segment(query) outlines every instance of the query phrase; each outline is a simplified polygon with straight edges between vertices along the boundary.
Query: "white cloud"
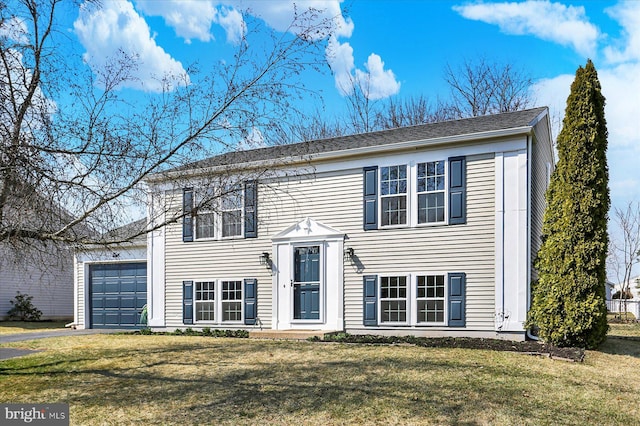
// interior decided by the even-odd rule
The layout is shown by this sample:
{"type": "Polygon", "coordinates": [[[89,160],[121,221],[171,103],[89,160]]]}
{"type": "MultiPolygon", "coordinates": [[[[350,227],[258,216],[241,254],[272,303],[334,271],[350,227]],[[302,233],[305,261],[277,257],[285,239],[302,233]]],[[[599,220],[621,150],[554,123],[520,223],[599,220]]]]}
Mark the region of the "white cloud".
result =
{"type": "Polygon", "coordinates": [[[175,60],[160,47],[151,36],[150,30],[145,20],[136,13],[131,3],[127,1],[111,1],[103,2],[101,7],[95,7],[86,4],[81,7],[79,17],[74,23],[74,29],[80,41],[86,50],[84,58],[94,71],[104,69],[120,50],[129,56],[137,58],[137,69],[135,73],[136,79],[125,82],[121,86],[154,92],[159,92],[166,87],[162,80],[167,78],[175,84],[180,79],[188,82],[188,77],[185,70],[180,62],[175,60]]]}
{"type": "Polygon", "coordinates": [[[28,43],[28,30],[26,25],[24,21],[16,17],[13,17],[0,23],[0,38],[7,38],[15,42],[24,43],[28,43]]]}
{"type": "Polygon", "coordinates": [[[394,73],[390,70],[384,70],[384,64],[379,56],[372,53],[369,57],[365,65],[367,72],[356,69],[356,79],[360,84],[368,99],[373,100],[382,99],[397,94],[400,89],[400,83],[396,81],[394,73]]]}
{"type": "MultiPolygon", "coordinates": [[[[640,92],[640,63],[634,63],[602,68],[598,70],[598,75],[606,101],[605,114],[609,134],[608,139],[609,148],[608,153],[608,158],[610,173],[610,184],[612,203],[619,206],[623,205],[628,201],[640,199],[640,186],[628,185],[629,181],[635,179],[638,169],[637,162],[640,157],[640,121],[637,116],[640,109],[640,97],[634,95],[640,92]]],[[[574,79],[574,75],[561,75],[554,78],[539,81],[534,88],[538,103],[549,106],[552,120],[563,117],[570,86],[574,79]]],[[[557,136],[558,126],[553,136],[557,136]]]]}
{"type": "Polygon", "coordinates": [[[242,14],[233,8],[221,7],[217,16],[217,22],[225,30],[227,41],[236,45],[240,43],[246,31],[246,26],[242,14]]]}
{"type": "Polygon", "coordinates": [[[498,25],[505,34],[523,35],[528,34],[566,46],[570,46],[579,53],[586,56],[593,56],[595,52],[599,31],[597,27],[589,22],[586,16],[584,7],[567,6],[560,3],[552,3],[548,1],[528,1],[520,3],[482,3],[459,6],[454,6],[453,9],[465,18],[498,25]]]}
{"type": "Polygon", "coordinates": [[[551,120],[553,137],[556,138],[561,128],[566,102],[570,91],[570,87],[574,79],[574,75],[565,74],[553,78],[540,80],[532,87],[532,92],[537,104],[548,106],[551,120]]]}
{"type": "Polygon", "coordinates": [[[335,85],[341,95],[346,96],[351,92],[351,89],[354,79],[352,72],[355,67],[353,53],[353,49],[348,42],[340,43],[335,36],[330,37],[326,53],[327,60],[334,75],[335,85]]]}
{"type": "Polygon", "coordinates": [[[233,0],[228,2],[240,9],[246,10],[252,15],[261,18],[272,28],[278,31],[282,32],[290,30],[290,26],[296,14],[299,14],[305,10],[313,9],[319,12],[318,21],[325,19],[333,19],[334,21],[332,32],[336,37],[351,37],[354,29],[354,24],[352,20],[343,16],[340,4],[343,0],[306,0],[302,2],[290,0],[271,1],[257,0],[233,0]]]}
{"type": "Polygon", "coordinates": [[[640,62],[631,64],[623,64],[610,68],[604,68],[598,71],[603,93],[606,98],[606,116],[609,132],[609,144],[615,146],[640,147],[640,95],[640,62]]]}
{"type": "Polygon", "coordinates": [[[604,50],[605,56],[608,61],[615,63],[640,60],[640,2],[622,2],[611,8],[605,10],[611,17],[619,22],[623,28],[624,39],[621,41],[626,45],[622,48],[618,48],[611,46],[607,46],[604,50]]]}
{"type": "Polygon", "coordinates": [[[335,85],[341,95],[346,96],[352,93],[354,83],[358,84],[360,89],[365,96],[372,100],[382,99],[397,94],[400,89],[400,84],[397,80],[392,70],[384,70],[384,63],[379,55],[372,53],[365,64],[365,70],[355,68],[353,49],[349,43],[340,43],[333,35],[329,40],[329,44],[327,48],[327,60],[334,74],[335,85]]]}
{"type": "Polygon", "coordinates": [[[168,0],[163,1],[151,0],[136,0],[136,6],[143,13],[148,16],[161,16],[167,25],[173,28],[178,36],[185,39],[188,44],[192,39],[196,39],[207,42],[213,39],[210,29],[217,16],[217,11],[211,1],[168,0]]]}

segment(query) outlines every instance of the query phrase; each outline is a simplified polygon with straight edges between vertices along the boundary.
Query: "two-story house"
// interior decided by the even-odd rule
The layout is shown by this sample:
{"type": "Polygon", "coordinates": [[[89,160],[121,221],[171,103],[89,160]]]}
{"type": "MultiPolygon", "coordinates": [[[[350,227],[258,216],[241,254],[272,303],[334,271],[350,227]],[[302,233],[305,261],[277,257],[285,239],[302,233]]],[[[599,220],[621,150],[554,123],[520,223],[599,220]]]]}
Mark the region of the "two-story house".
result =
{"type": "MultiPolygon", "coordinates": [[[[403,334],[426,336],[465,336],[525,339],[524,323],[530,303],[530,283],[536,277],[532,262],[539,246],[545,193],[554,164],[548,109],[535,109],[223,154],[149,178],[151,221],[170,221],[168,225],[148,234],[146,253],[146,295],[150,327],[155,330],[195,328],[346,331],[350,333],[403,334]]],[[[85,274],[78,274],[77,291],[79,326],[90,327],[92,287],[85,274]]],[[[78,266],[84,271],[90,271],[92,264],[78,266]]]]}

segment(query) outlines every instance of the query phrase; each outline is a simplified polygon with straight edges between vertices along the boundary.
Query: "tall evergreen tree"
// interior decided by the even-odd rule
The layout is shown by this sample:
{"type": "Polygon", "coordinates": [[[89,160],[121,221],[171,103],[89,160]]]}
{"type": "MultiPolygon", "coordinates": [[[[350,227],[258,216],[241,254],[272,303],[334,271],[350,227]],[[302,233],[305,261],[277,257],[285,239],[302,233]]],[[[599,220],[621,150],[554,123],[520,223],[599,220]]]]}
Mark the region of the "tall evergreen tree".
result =
{"type": "Polygon", "coordinates": [[[543,240],[536,262],[539,278],[533,287],[533,301],[527,325],[538,327],[540,337],[550,343],[561,346],[576,346],[594,348],[604,341],[608,329],[605,302],[606,259],[608,244],[607,222],[610,203],[608,184],[608,169],[606,157],[607,143],[607,132],[604,110],[605,101],[594,65],[589,59],[585,67],[578,68],[567,102],[562,129],[557,139],[558,161],[546,195],[547,207],[544,217],[542,233],[543,240]]]}

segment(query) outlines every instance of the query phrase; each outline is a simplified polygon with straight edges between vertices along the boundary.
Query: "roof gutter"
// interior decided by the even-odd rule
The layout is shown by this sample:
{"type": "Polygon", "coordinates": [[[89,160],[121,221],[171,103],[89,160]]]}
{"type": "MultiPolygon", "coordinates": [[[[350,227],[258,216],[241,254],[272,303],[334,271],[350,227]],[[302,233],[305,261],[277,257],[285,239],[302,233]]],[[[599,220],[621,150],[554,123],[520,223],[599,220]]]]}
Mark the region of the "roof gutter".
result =
{"type": "MultiPolygon", "coordinates": [[[[214,174],[222,172],[228,172],[231,166],[236,170],[247,170],[278,166],[290,166],[308,163],[312,161],[323,161],[374,153],[381,153],[400,150],[405,150],[436,146],[454,143],[460,143],[497,138],[502,138],[519,135],[531,135],[534,129],[531,125],[484,132],[472,133],[434,138],[399,142],[386,144],[343,149],[339,150],[267,159],[233,164],[233,165],[223,165],[159,173],[150,176],[145,181],[149,183],[159,183],[174,178],[196,177],[209,174],[214,174]]],[[[542,113],[540,118],[546,113],[542,113]]]]}

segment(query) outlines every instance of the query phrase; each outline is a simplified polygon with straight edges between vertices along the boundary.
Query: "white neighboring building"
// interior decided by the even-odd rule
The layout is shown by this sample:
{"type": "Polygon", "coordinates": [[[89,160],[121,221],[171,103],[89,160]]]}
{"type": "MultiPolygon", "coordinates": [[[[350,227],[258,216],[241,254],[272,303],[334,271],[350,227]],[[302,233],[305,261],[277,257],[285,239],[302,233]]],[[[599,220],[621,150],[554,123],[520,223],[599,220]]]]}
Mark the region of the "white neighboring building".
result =
{"type": "Polygon", "coordinates": [[[73,267],[71,251],[52,246],[47,247],[27,256],[21,255],[6,246],[0,246],[0,319],[5,319],[12,306],[11,302],[18,292],[33,296],[32,304],[42,312],[41,319],[62,320],[72,319],[74,306],[73,291],[73,267]]]}
{"type": "MultiPolygon", "coordinates": [[[[636,319],[640,319],[640,288],[637,287],[640,285],[640,276],[632,277],[629,283],[628,287],[634,298],[626,300],[626,306],[627,312],[633,313],[636,319]]],[[[622,304],[619,299],[613,299],[612,297],[607,299],[607,307],[610,312],[619,312],[624,311],[624,300],[622,304]]],[[[612,296],[624,287],[622,283],[615,284],[611,292],[611,296],[612,296]]]]}

